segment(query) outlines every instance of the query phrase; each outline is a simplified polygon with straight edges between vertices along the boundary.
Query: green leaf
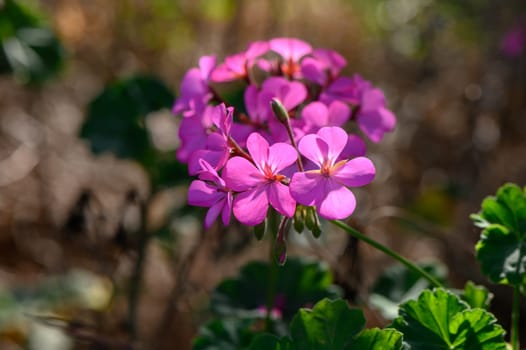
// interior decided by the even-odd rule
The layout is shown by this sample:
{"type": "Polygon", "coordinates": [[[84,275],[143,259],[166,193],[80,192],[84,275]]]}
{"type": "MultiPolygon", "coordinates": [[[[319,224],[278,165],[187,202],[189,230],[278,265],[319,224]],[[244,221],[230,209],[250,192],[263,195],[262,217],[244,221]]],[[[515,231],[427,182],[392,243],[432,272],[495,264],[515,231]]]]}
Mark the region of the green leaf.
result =
{"type": "Polygon", "coordinates": [[[402,349],[402,334],[394,329],[373,329],[362,331],[365,325],[365,319],[363,313],[360,309],[351,309],[347,302],[341,299],[335,300],[324,299],[316,304],[312,310],[301,309],[292,321],[290,328],[292,349],[305,350],[361,349],[394,350],[402,349]]]}
{"type": "Polygon", "coordinates": [[[301,349],[315,349],[319,350],[342,349],[348,345],[357,334],[361,332],[365,325],[365,319],[361,310],[357,309],[350,309],[346,301],[340,299],[332,301],[325,299],[316,304],[312,310],[302,308],[294,318],[291,324],[291,334],[295,347],[301,349]]]}
{"type": "Polygon", "coordinates": [[[248,350],[292,350],[293,348],[288,338],[283,338],[281,339],[273,335],[267,334],[260,334],[255,337],[248,350]]]}
{"type": "Polygon", "coordinates": [[[477,308],[488,309],[490,305],[493,295],[486,287],[477,285],[470,281],[468,281],[465,286],[464,289],[460,295],[461,299],[469,304],[473,308],[477,308]]]}
{"type": "Polygon", "coordinates": [[[194,339],[193,350],[236,350],[247,347],[251,342],[255,334],[255,330],[253,328],[257,322],[262,322],[262,319],[248,318],[225,318],[212,320],[199,330],[199,334],[197,338],[194,339]]]}
{"type": "MultiPolygon", "coordinates": [[[[299,308],[312,305],[324,298],[335,298],[340,295],[340,291],[333,283],[332,275],[326,266],[316,262],[309,262],[299,258],[290,257],[284,267],[275,267],[277,275],[275,282],[275,308],[280,310],[285,320],[290,320],[299,308]]],[[[243,267],[238,277],[223,281],[214,291],[211,298],[211,307],[214,312],[224,315],[241,314],[252,311],[265,306],[267,302],[267,296],[271,273],[271,265],[266,262],[251,262],[243,267]]]]}
{"type": "Polygon", "coordinates": [[[526,284],[526,191],[514,184],[504,184],[497,192],[496,196],[484,199],[481,212],[471,216],[477,226],[483,228],[480,241],[476,244],[477,258],[480,262],[483,273],[487,275],[492,282],[519,286],[526,284]]]}
{"type": "Polygon", "coordinates": [[[470,309],[468,305],[452,293],[442,289],[435,289],[434,291],[424,290],[417,300],[408,301],[400,306],[400,315],[391,326],[404,334],[404,342],[410,350],[469,349],[494,350],[506,349],[506,344],[503,339],[505,331],[496,322],[495,317],[487,311],[480,309],[470,309]]]}
{"type": "Polygon", "coordinates": [[[12,73],[16,79],[25,84],[36,84],[41,83],[57,74],[64,64],[65,53],[62,45],[53,31],[42,23],[37,14],[13,0],[5,0],[4,6],[0,8],[0,73],[12,73]]]}
{"type": "Polygon", "coordinates": [[[360,334],[358,338],[357,338],[349,349],[378,350],[395,349],[402,349],[402,342],[403,334],[393,329],[382,329],[374,328],[372,329],[367,329],[360,334]]]}
{"type": "MultiPolygon", "coordinates": [[[[373,286],[369,294],[369,302],[371,306],[378,309],[386,319],[394,319],[398,314],[398,308],[399,304],[408,300],[416,298],[422,290],[432,287],[427,279],[424,278],[420,275],[401,264],[397,264],[388,268],[382,273],[373,286]]],[[[438,263],[425,263],[418,266],[435,278],[439,282],[444,283],[447,273],[446,267],[438,263]]]]}

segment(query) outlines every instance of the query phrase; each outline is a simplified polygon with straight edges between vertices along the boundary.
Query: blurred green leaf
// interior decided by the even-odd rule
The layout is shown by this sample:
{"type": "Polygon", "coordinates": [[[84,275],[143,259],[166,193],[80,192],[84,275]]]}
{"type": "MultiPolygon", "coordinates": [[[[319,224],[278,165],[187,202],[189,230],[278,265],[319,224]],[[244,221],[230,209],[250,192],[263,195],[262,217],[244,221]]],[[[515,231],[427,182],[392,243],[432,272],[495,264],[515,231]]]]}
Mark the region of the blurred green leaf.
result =
{"type": "MultiPolygon", "coordinates": [[[[373,286],[369,294],[369,302],[371,306],[378,309],[386,319],[394,319],[398,314],[398,310],[399,304],[408,300],[416,298],[424,289],[432,287],[428,280],[401,264],[397,264],[388,268],[382,273],[373,286]]],[[[446,278],[447,272],[446,268],[442,264],[436,263],[426,263],[424,264],[418,264],[421,268],[435,278],[439,282],[444,283],[446,278]]]]}
{"type": "Polygon", "coordinates": [[[267,334],[260,334],[255,337],[248,350],[290,350],[294,349],[289,339],[287,338],[283,338],[281,339],[273,335],[267,334]]]}
{"type": "Polygon", "coordinates": [[[143,165],[149,173],[153,184],[157,186],[171,185],[187,177],[186,167],[175,160],[175,152],[162,152],[156,149],[151,141],[149,132],[146,126],[145,119],[149,113],[171,107],[175,97],[165,84],[155,77],[139,75],[113,83],[107,87],[89,104],[87,117],[80,132],[80,136],[90,141],[92,151],[96,154],[107,152],[113,152],[117,157],[134,159],[143,165]]]}
{"type": "Polygon", "coordinates": [[[423,291],[417,300],[408,301],[400,306],[399,317],[394,320],[392,327],[402,332],[404,336],[404,342],[410,350],[449,349],[474,349],[487,350],[506,349],[504,338],[505,331],[497,324],[494,315],[482,309],[472,309],[456,295],[443,289],[436,289],[432,291],[428,290],[423,291]]]}
{"type": "Polygon", "coordinates": [[[256,322],[264,322],[260,319],[250,318],[224,318],[212,320],[200,329],[198,337],[194,341],[193,350],[236,350],[248,347],[250,344],[255,334],[255,330],[253,328],[256,322]]]}
{"type": "Polygon", "coordinates": [[[25,84],[37,84],[55,76],[64,64],[65,52],[60,42],[52,30],[45,26],[34,12],[13,0],[5,0],[3,7],[0,7],[0,73],[12,73],[16,79],[25,84]]]}
{"type": "Polygon", "coordinates": [[[468,281],[465,286],[464,289],[460,295],[461,299],[469,304],[471,308],[480,308],[488,310],[493,296],[486,287],[477,285],[470,281],[468,281]]]}
{"type": "Polygon", "coordinates": [[[504,284],[519,285],[526,285],[526,192],[514,184],[506,184],[497,191],[496,197],[487,197],[482,203],[482,210],[477,214],[470,216],[477,226],[483,228],[481,238],[476,245],[477,257],[481,265],[483,273],[487,275],[492,282],[504,284]]]}
{"type": "MultiPolygon", "coordinates": [[[[284,320],[290,320],[299,308],[312,305],[324,298],[337,298],[340,294],[339,288],[334,285],[331,273],[325,266],[315,262],[308,262],[302,259],[291,257],[283,267],[277,268],[275,299],[275,308],[279,309],[284,320]]],[[[225,315],[240,314],[266,306],[271,266],[266,262],[251,262],[243,267],[238,277],[225,280],[214,290],[211,300],[211,307],[214,312],[225,315]]]]}

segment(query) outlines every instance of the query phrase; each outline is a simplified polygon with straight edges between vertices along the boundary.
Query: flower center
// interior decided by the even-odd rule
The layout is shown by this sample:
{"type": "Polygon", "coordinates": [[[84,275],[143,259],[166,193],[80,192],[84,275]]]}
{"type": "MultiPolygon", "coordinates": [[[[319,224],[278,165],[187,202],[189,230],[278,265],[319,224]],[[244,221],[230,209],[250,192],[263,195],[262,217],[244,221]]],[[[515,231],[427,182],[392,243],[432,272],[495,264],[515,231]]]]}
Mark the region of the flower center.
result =
{"type": "Polygon", "coordinates": [[[279,182],[286,178],[285,177],[285,176],[278,174],[274,174],[271,168],[268,164],[264,164],[263,170],[263,174],[266,180],[270,182],[275,182],[275,181],[279,182]]]}

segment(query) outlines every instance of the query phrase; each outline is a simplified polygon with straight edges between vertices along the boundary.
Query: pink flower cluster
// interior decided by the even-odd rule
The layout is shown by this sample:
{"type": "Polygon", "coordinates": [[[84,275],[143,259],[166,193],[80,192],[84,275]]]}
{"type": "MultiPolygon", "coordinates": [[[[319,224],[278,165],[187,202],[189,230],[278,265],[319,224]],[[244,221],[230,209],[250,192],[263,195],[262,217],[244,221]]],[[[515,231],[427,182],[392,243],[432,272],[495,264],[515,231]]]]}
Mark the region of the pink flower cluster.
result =
{"type": "Polygon", "coordinates": [[[204,225],[209,228],[220,215],[225,226],[230,222],[232,212],[237,220],[246,225],[254,226],[263,222],[270,206],[285,217],[293,217],[298,205],[313,206],[321,217],[328,219],[342,219],[351,215],[355,208],[355,198],[349,187],[363,186],[372,181],[375,175],[374,164],[365,156],[366,146],[359,136],[347,132],[344,128],[354,123],[372,142],[379,142],[385,134],[395,127],[395,116],[387,109],[383,92],[357,75],[350,77],[342,76],[341,71],[347,63],[339,53],[325,49],[314,49],[304,41],[291,38],[278,38],[269,41],[252,43],[246,51],[228,57],[219,65],[214,56],[204,56],[199,61],[199,66],[189,70],[183,78],[180,95],[174,104],[173,113],[182,116],[179,132],[181,145],[177,153],[178,160],[188,164],[189,173],[198,177],[189,187],[188,198],[189,204],[209,208],[204,225]]]}

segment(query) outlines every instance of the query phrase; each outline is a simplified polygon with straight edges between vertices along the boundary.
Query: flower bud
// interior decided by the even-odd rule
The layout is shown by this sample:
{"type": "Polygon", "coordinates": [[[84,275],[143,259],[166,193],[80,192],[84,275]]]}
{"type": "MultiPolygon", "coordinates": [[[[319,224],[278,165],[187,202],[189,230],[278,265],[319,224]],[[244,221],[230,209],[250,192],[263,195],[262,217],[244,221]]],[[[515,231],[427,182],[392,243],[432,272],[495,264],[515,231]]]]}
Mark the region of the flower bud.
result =
{"type": "Polygon", "coordinates": [[[307,227],[312,233],[315,238],[317,238],[321,235],[321,231],[319,219],[314,207],[308,207],[306,208],[305,219],[305,223],[307,227]]]}
{"type": "Polygon", "coordinates": [[[285,240],[278,240],[275,242],[273,254],[275,260],[278,265],[282,266],[285,264],[287,256],[287,251],[286,244],[285,240]]]}
{"type": "Polygon", "coordinates": [[[282,123],[286,125],[288,125],[289,121],[289,117],[288,113],[286,109],[280,101],[276,98],[272,98],[271,102],[271,107],[273,112],[278,120],[282,123]]]}
{"type": "Polygon", "coordinates": [[[305,215],[304,214],[304,207],[300,205],[298,205],[295,212],[293,219],[293,225],[296,232],[301,234],[303,231],[305,226],[304,223],[304,219],[305,215]]]}

